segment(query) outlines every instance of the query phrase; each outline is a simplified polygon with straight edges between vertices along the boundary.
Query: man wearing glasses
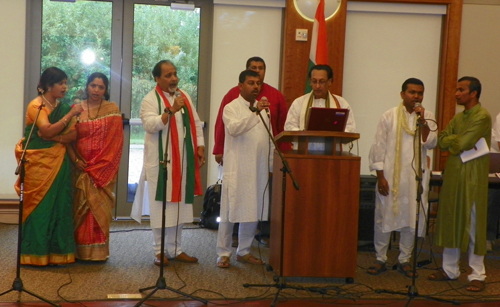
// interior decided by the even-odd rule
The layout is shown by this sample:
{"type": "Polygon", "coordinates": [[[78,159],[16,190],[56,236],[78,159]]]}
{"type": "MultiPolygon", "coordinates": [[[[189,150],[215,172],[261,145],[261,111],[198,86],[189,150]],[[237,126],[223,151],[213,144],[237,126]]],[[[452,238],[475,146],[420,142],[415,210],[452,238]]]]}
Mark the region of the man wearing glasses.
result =
{"type": "Polygon", "coordinates": [[[308,112],[311,107],[336,108],[349,109],[350,111],[345,130],[345,132],[356,132],[356,128],[353,113],[348,102],[344,98],[330,93],[329,89],[333,81],[333,71],[331,67],[327,65],[314,65],[309,72],[309,78],[312,91],[309,93],[295,99],[289,110],[285,124],[285,131],[301,131],[307,129],[305,124],[308,112]]]}

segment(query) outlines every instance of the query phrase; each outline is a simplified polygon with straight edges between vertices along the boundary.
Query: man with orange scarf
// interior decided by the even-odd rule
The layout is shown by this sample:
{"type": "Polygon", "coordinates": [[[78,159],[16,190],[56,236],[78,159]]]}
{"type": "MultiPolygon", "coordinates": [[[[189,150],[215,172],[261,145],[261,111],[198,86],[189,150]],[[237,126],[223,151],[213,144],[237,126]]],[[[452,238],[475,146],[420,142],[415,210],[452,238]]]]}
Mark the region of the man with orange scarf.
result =
{"type": "Polygon", "coordinates": [[[202,195],[199,167],[205,163],[204,149],[204,140],[201,122],[189,95],[177,88],[179,80],[175,66],[170,60],[162,60],[156,64],[152,72],[154,78],[157,83],[157,87],[146,95],[141,105],[140,116],[145,131],[144,150],[144,164],[141,179],[147,181],[145,188],[145,197],[136,197],[132,211],[132,215],[142,211],[143,202],[148,202],[150,206],[150,221],[154,239],[155,265],[160,265],[161,259],[161,232],[163,195],[166,188],[165,239],[164,264],[168,264],[168,259],[183,262],[193,263],[199,260],[184,253],[181,247],[182,230],[184,223],[189,223],[193,221],[193,201],[195,195],[202,195]],[[165,182],[163,167],[165,150],[167,150],[167,177],[165,182]]]}

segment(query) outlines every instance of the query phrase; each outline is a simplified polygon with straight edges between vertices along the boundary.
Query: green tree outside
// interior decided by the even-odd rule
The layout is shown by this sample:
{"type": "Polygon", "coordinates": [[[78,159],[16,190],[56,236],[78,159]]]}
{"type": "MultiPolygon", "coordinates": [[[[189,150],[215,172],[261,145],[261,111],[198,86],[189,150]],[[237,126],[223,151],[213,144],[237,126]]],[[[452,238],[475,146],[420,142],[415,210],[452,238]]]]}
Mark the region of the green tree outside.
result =
{"type": "MultiPolygon", "coordinates": [[[[55,2],[44,0],[43,5],[42,30],[42,48],[41,71],[52,66],[58,67],[68,74],[69,91],[65,99],[71,103],[84,99],[84,89],[88,75],[99,70],[110,78],[120,77],[111,74],[111,56],[112,2],[78,1],[74,3],[55,2]],[[95,62],[87,65],[81,62],[81,52],[88,49],[95,53],[95,62]]],[[[131,102],[130,118],[138,118],[142,99],[155,85],[151,72],[154,65],[159,61],[165,59],[171,60],[177,67],[180,80],[179,87],[189,93],[197,107],[199,47],[200,10],[188,11],[173,11],[169,6],[136,4],[134,8],[134,28],[132,74],[131,102]]],[[[143,131],[141,126],[133,126],[131,130],[131,143],[143,143],[143,131]]]]}

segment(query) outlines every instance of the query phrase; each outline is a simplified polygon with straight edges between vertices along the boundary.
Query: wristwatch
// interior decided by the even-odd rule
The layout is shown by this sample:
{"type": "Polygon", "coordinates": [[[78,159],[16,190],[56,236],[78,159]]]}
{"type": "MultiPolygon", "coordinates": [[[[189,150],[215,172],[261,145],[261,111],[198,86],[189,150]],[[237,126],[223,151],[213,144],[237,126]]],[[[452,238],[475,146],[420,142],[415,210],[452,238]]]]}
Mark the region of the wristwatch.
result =
{"type": "Polygon", "coordinates": [[[170,115],[174,114],[173,113],[167,106],[164,110],[164,112],[169,114],[170,115]]]}

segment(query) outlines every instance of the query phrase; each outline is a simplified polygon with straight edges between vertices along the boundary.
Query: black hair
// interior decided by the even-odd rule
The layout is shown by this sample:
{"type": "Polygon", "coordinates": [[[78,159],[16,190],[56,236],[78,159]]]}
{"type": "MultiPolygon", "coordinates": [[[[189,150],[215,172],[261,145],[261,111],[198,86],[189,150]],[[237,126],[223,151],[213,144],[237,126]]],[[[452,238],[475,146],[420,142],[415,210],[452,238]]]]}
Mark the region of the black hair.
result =
{"type": "Polygon", "coordinates": [[[477,91],[477,94],[476,96],[478,100],[479,100],[481,93],[482,87],[480,82],[477,78],[469,76],[464,76],[458,80],[458,82],[465,81],[469,81],[469,92],[477,91]]]}
{"type": "Polygon", "coordinates": [[[152,74],[154,78],[161,77],[161,73],[162,69],[161,68],[163,64],[169,64],[176,68],[176,67],[172,61],[168,60],[161,60],[155,65],[152,71],[152,74]]]}
{"type": "Polygon", "coordinates": [[[251,62],[262,62],[264,64],[264,68],[266,68],[266,66],[265,62],[261,57],[255,56],[250,58],[249,58],[246,63],[246,69],[249,69],[250,67],[251,62]]]}
{"type": "Polygon", "coordinates": [[[403,82],[402,87],[402,92],[405,92],[407,88],[408,84],[421,85],[423,88],[424,86],[423,82],[419,79],[415,78],[409,78],[403,82]]]}
{"type": "Polygon", "coordinates": [[[109,81],[105,74],[98,72],[94,72],[96,73],[93,73],[88,77],[85,89],[85,92],[88,98],[88,87],[91,82],[95,80],[94,79],[98,78],[102,79],[103,82],[105,86],[105,91],[104,98],[105,100],[109,100],[110,99],[109,90],[109,81]]]}
{"type": "Polygon", "coordinates": [[[260,76],[257,72],[250,70],[245,70],[241,72],[239,76],[239,83],[244,83],[247,77],[249,76],[256,77],[260,78],[260,76]]]}
{"type": "Polygon", "coordinates": [[[60,82],[68,78],[66,73],[60,69],[56,67],[50,67],[46,69],[45,69],[43,73],[42,73],[38,84],[37,87],[39,94],[42,94],[48,91],[49,87],[51,87],[55,84],[60,82]]]}
{"type": "Polygon", "coordinates": [[[324,64],[317,64],[319,65],[314,65],[309,71],[309,78],[313,77],[312,76],[312,71],[315,70],[323,70],[327,72],[327,74],[328,80],[333,79],[334,76],[332,68],[328,65],[324,64]]]}

